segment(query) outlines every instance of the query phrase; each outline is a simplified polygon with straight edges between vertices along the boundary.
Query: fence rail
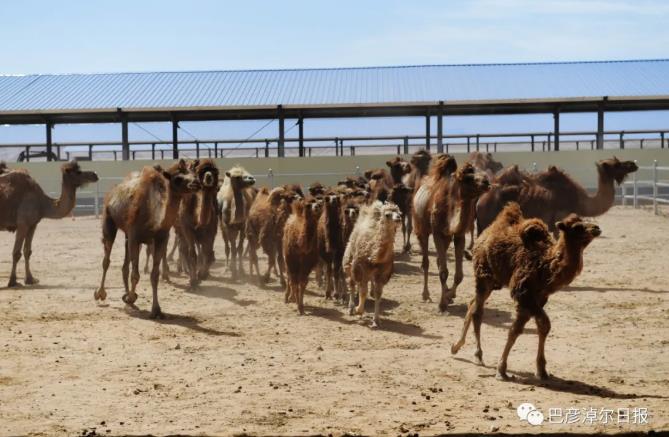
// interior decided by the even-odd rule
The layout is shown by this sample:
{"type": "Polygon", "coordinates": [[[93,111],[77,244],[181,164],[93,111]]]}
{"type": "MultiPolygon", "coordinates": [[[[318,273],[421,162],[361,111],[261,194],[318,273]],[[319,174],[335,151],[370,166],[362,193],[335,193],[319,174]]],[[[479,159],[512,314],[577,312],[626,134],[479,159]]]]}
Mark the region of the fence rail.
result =
{"type": "Polygon", "coordinates": [[[659,172],[669,172],[668,166],[659,166],[656,159],[651,166],[640,166],[637,172],[633,173],[633,177],[631,181],[626,181],[621,185],[622,195],[622,204],[626,206],[628,199],[631,199],[634,208],[639,208],[639,200],[652,202],[654,215],[659,215],[659,205],[664,204],[669,205],[669,192],[664,193],[660,193],[660,188],[669,188],[669,173],[667,179],[659,179],[659,172]],[[637,175],[640,171],[651,172],[651,179],[647,180],[640,180],[637,175]],[[639,189],[644,187],[652,189],[650,195],[640,194],[639,189]],[[632,188],[632,193],[628,195],[627,190],[628,186],[632,188]]]}
{"type": "MultiPolygon", "coordinates": [[[[408,154],[424,146],[439,149],[437,136],[406,135],[400,136],[362,136],[286,138],[285,144],[304,144],[304,156],[331,155],[337,156],[382,153],[408,154]]],[[[548,151],[554,149],[555,137],[554,132],[512,132],[508,133],[451,134],[442,136],[442,149],[447,152],[469,152],[475,150],[484,150],[492,152],[517,150],[538,151],[548,151]]],[[[252,139],[199,139],[178,141],[178,154],[193,157],[212,157],[216,158],[230,156],[268,157],[277,153],[278,138],[256,138],[252,139]]],[[[641,148],[663,148],[667,145],[666,137],[669,129],[604,131],[603,148],[608,149],[641,148]]],[[[122,141],[100,141],[96,142],[53,142],[53,149],[58,159],[78,158],[92,160],[96,158],[118,160],[122,153],[122,141]]],[[[129,141],[131,159],[172,159],[172,141],[156,141],[129,141]]],[[[597,144],[597,131],[569,131],[560,133],[560,150],[595,149],[597,144]]],[[[45,144],[41,143],[0,144],[0,149],[21,149],[19,160],[45,159],[45,144]]],[[[298,156],[299,146],[285,146],[286,156],[298,156]]]]}

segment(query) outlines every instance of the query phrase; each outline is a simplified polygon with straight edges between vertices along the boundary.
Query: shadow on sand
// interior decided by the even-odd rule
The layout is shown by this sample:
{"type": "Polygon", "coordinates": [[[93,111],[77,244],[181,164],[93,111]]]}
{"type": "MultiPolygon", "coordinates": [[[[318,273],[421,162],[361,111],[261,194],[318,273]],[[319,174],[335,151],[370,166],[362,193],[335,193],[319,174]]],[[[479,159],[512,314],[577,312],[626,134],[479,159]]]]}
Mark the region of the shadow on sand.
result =
{"type": "Polygon", "coordinates": [[[591,291],[603,293],[606,292],[632,292],[655,293],[669,293],[669,287],[664,290],[655,290],[647,288],[631,288],[607,286],[602,287],[590,286],[568,286],[560,290],[565,292],[580,291],[591,291]]]}
{"type": "MultiPolygon", "coordinates": [[[[505,329],[509,328],[513,320],[512,314],[510,312],[493,308],[486,307],[483,318],[483,324],[500,328],[505,329]]],[[[467,312],[468,304],[462,304],[450,305],[447,310],[448,314],[464,318],[467,312]]],[[[526,334],[535,334],[537,333],[536,329],[529,326],[526,326],[523,332],[526,334]]]]}
{"type": "Polygon", "coordinates": [[[160,324],[181,326],[205,334],[215,336],[226,336],[239,337],[240,333],[221,331],[210,328],[204,327],[200,325],[201,321],[195,317],[191,316],[163,313],[164,318],[160,319],[151,319],[150,315],[150,311],[142,309],[133,308],[125,306],[118,309],[128,315],[135,318],[154,321],[160,324]]]}

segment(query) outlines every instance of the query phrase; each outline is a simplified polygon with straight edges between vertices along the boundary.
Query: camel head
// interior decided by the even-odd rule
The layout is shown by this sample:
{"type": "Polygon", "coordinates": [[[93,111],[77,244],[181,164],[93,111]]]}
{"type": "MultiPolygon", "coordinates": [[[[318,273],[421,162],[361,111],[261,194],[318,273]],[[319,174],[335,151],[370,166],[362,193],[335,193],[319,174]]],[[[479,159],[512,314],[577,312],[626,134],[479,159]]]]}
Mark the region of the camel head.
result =
{"type": "Polygon", "coordinates": [[[210,159],[199,160],[199,159],[192,162],[193,165],[192,170],[204,189],[211,189],[216,190],[218,189],[219,175],[219,171],[215,163],[210,159]]]}
{"type": "Polygon", "coordinates": [[[414,166],[419,169],[422,174],[427,173],[432,157],[429,151],[423,149],[414,153],[411,158],[410,163],[414,166]]]}
{"type": "Polygon", "coordinates": [[[308,188],[309,193],[313,196],[320,196],[324,195],[325,191],[325,187],[319,182],[313,182],[308,188]]]}
{"type": "Polygon", "coordinates": [[[339,207],[341,203],[341,199],[338,193],[332,190],[327,190],[320,196],[324,201],[326,207],[330,208],[330,207],[334,208],[339,207]]]}
{"type": "Polygon", "coordinates": [[[411,172],[411,165],[407,162],[403,160],[398,156],[386,162],[386,164],[389,168],[392,176],[395,181],[401,180],[402,176],[411,172]]]}
{"type": "Polygon", "coordinates": [[[189,170],[185,160],[181,159],[179,161],[167,169],[162,171],[162,175],[169,181],[171,191],[178,194],[184,194],[194,192],[200,190],[202,186],[194,173],[189,170]]]}
{"type": "Polygon", "coordinates": [[[344,213],[349,220],[353,222],[356,220],[359,214],[359,205],[357,204],[353,201],[348,201],[344,209],[344,213]]]}
{"type": "Polygon", "coordinates": [[[455,178],[458,183],[460,190],[460,194],[463,199],[475,199],[490,190],[490,183],[486,175],[481,172],[477,172],[475,168],[469,162],[456,171],[455,178]]]}
{"type": "Polygon", "coordinates": [[[605,175],[614,180],[619,184],[623,182],[628,174],[638,171],[638,165],[633,161],[620,161],[615,155],[613,158],[604,160],[597,162],[597,166],[599,173],[605,175]]]}
{"type": "Polygon", "coordinates": [[[400,210],[398,206],[394,203],[390,201],[382,201],[378,200],[371,203],[372,212],[374,219],[379,221],[384,224],[388,224],[394,227],[402,221],[402,215],[400,210]]]}
{"type": "Polygon", "coordinates": [[[457,168],[457,163],[454,157],[448,154],[440,153],[435,156],[433,165],[430,171],[431,176],[436,179],[447,177],[456,172],[457,168]]]}
{"type": "Polygon", "coordinates": [[[255,183],[255,178],[243,168],[239,166],[236,166],[225,172],[225,174],[230,180],[231,185],[234,190],[240,190],[249,187],[253,186],[255,183]]]}
{"type": "Polygon", "coordinates": [[[310,196],[306,198],[301,198],[293,204],[297,206],[298,210],[302,210],[306,215],[311,217],[317,220],[320,215],[323,207],[323,200],[315,197],[310,196]]]}
{"type": "Polygon", "coordinates": [[[96,173],[91,171],[82,171],[78,163],[74,160],[62,165],[61,169],[64,182],[76,188],[84,186],[89,183],[93,183],[98,181],[98,177],[96,173]]]}
{"type": "Polygon", "coordinates": [[[486,168],[490,170],[494,173],[496,173],[500,171],[504,168],[503,164],[501,162],[497,161],[493,158],[491,153],[487,152],[486,151],[485,158],[487,164],[486,168]]]}
{"type": "Polygon", "coordinates": [[[595,238],[601,235],[601,229],[596,224],[584,221],[577,215],[573,213],[561,221],[556,223],[557,229],[563,234],[566,241],[577,245],[584,248],[595,238]]]}

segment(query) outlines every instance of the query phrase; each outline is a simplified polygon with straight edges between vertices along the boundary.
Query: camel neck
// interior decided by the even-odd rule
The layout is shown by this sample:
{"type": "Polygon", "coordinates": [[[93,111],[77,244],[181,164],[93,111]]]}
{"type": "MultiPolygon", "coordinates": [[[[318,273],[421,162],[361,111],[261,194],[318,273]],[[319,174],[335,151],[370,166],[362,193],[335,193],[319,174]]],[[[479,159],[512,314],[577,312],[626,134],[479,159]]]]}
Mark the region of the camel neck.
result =
{"type": "Polygon", "coordinates": [[[162,222],[160,226],[161,229],[170,229],[176,222],[181,201],[181,196],[173,190],[168,183],[168,193],[167,202],[165,206],[165,214],[162,222]]]}
{"type": "Polygon", "coordinates": [[[557,242],[553,248],[553,260],[551,263],[551,278],[548,289],[552,292],[571,282],[581,272],[583,264],[583,246],[566,240],[562,233],[557,242]]]}
{"type": "Polygon", "coordinates": [[[599,170],[598,187],[596,194],[593,196],[588,195],[585,191],[582,194],[580,201],[580,209],[579,214],[583,216],[590,217],[598,216],[603,214],[610,209],[614,202],[615,194],[614,183],[613,179],[608,176],[601,170],[599,170]]]}
{"type": "Polygon", "coordinates": [[[57,219],[63,218],[69,214],[75,206],[76,196],[76,188],[70,184],[63,180],[61,184],[61,193],[59,199],[53,199],[45,195],[45,200],[46,206],[44,215],[46,218],[57,219]]]}
{"type": "Polygon", "coordinates": [[[213,220],[214,216],[214,212],[216,203],[216,197],[217,193],[215,189],[204,189],[200,195],[201,199],[200,200],[201,202],[198,220],[199,225],[205,225],[209,223],[213,220]]]}
{"type": "Polygon", "coordinates": [[[450,233],[454,235],[466,232],[469,228],[471,223],[474,219],[474,210],[473,206],[476,198],[463,198],[460,193],[460,189],[459,185],[456,181],[452,186],[452,189],[450,197],[453,199],[457,199],[452,206],[453,210],[450,222],[449,220],[450,233]]]}

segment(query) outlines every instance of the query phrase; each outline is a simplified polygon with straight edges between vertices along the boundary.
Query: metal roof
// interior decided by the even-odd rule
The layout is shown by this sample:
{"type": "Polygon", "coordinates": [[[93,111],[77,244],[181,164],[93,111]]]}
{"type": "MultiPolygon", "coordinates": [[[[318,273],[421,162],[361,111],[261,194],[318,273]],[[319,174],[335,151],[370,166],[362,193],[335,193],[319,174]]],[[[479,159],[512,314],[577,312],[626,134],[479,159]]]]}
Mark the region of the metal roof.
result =
{"type": "Polygon", "coordinates": [[[11,116],[78,114],[81,120],[86,119],[86,114],[117,113],[118,108],[127,113],[157,113],[185,111],[228,111],[275,110],[279,104],[287,109],[342,108],[397,108],[435,105],[442,101],[446,107],[467,106],[593,101],[608,97],[609,101],[669,100],[669,59],[653,60],[505,64],[439,65],[356,68],[135,73],[0,76],[0,120],[11,121],[11,116]]]}

